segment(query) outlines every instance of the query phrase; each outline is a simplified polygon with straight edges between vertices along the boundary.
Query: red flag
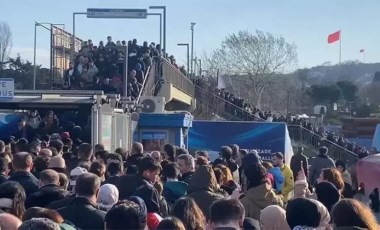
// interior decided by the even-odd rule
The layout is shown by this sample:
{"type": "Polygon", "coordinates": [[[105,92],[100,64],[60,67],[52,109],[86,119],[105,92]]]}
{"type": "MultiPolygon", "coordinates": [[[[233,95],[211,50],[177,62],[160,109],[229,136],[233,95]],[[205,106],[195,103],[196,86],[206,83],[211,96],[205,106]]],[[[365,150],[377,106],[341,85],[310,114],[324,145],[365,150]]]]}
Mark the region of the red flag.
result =
{"type": "Polygon", "coordinates": [[[329,35],[328,38],[328,44],[330,44],[340,40],[340,33],[341,31],[340,30],[336,32],[329,35]]]}
{"type": "Polygon", "coordinates": [[[360,53],[364,53],[365,51],[365,49],[360,49],[360,53]]]}

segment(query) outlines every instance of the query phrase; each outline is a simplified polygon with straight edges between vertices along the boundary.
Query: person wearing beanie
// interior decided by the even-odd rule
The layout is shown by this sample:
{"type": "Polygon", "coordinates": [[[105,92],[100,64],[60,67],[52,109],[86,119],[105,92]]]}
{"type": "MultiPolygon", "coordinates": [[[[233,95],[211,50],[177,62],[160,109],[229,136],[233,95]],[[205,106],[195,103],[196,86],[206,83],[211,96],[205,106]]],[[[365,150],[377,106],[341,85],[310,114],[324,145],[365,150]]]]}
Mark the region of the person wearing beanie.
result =
{"type": "Polygon", "coordinates": [[[318,230],[319,228],[323,229],[327,229],[326,230],[330,229],[330,223],[331,219],[330,214],[328,210],[320,201],[312,199],[309,199],[313,202],[318,206],[318,209],[321,215],[321,219],[320,224],[318,230]]]}
{"type": "Polygon", "coordinates": [[[284,230],[290,230],[290,228],[287,222],[286,217],[286,213],[284,209],[276,205],[271,205],[264,208],[261,212],[260,217],[260,221],[262,225],[262,230],[275,230],[279,229],[284,230]]]}
{"type": "Polygon", "coordinates": [[[326,181],[318,183],[315,187],[315,192],[317,196],[318,201],[320,201],[328,210],[330,212],[333,206],[339,201],[341,197],[340,193],[336,187],[331,183],[326,181]]]}
{"type": "Polygon", "coordinates": [[[59,173],[65,173],[66,175],[66,166],[64,158],[60,156],[55,156],[53,157],[52,157],[49,163],[48,168],[53,170],[59,173]]]}
{"type": "Polygon", "coordinates": [[[315,157],[312,158],[309,172],[309,176],[310,182],[313,186],[317,181],[317,179],[320,175],[323,169],[328,168],[333,168],[335,167],[335,163],[334,162],[328,155],[328,148],[324,146],[323,146],[319,148],[319,154],[315,157]]]}
{"type": "Polygon", "coordinates": [[[318,208],[317,204],[309,199],[305,198],[295,198],[297,199],[290,200],[287,205],[286,210],[286,219],[290,229],[295,230],[311,230],[319,227],[321,219],[321,215],[318,208]]]}

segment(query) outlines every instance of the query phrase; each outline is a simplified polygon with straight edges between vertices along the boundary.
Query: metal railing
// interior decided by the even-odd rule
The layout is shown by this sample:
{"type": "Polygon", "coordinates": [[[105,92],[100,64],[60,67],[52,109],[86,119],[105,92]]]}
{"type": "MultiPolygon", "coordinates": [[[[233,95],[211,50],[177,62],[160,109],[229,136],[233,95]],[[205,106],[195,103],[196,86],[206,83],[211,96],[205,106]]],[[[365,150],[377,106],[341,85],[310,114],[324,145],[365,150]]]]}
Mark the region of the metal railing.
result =
{"type": "Polygon", "coordinates": [[[163,58],[162,57],[158,63],[162,69],[162,74],[161,76],[164,81],[173,84],[173,86],[192,97],[194,96],[195,91],[195,87],[192,81],[187,77],[168,61],[163,58]]]}
{"type": "Polygon", "coordinates": [[[213,114],[216,114],[227,120],[238,121],[264,121],[261,117],[256,117],[251,113],[243,109],[228,101],[216,94],[215,90],[209,89],[205,89],[196,85],[195,86],[195,96],[197,103],[197,111],[205,111],[205,116],[209,116],[213,114]]]}
{"type": "MultiPolygon", "coordinates": [[[[150,67],[152,66],[149,66],[146,72],[145,74],[144,72],[144,78],[142,86],[137,98],[136,97],[136,102],[139,103],[141,96],[144,95],[145,91],[147,91],[146,87],[147,89],[148,87],[149,89],[148,84],[150,81],[151,69],[155,69],[150,67]]],[[[154,82],[154,75],[153,77],[152,76],[154,82]]]]}
{"type": "Polygon", "coordinates": [[[317,134],[301,126],[295,125],[288,125],[288,129],[290,137],[292,140],[300,142],[312,146],[317,150],[318,150],[320,146],[324,146],[328,147],[329,151],[329,156],[336,160],[343,160],[348,165],[352,165],[358,160],[358,156],[353,152],[336,144],[317,134]]]}

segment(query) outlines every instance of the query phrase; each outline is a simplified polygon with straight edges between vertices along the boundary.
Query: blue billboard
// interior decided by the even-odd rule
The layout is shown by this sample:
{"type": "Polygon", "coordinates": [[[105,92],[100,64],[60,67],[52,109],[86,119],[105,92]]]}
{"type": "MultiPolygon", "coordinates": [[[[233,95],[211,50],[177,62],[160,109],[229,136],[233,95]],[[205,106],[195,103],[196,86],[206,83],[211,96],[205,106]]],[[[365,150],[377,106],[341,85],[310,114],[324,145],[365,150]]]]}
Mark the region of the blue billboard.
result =
{"type": "Polygon", "coordinates": [[[193,125],[189,132],[189,151],[202,150],[208,150],[214,158],[218,155],[221,146],[233,144],[239,145],[241,149],[246,149],[249,151],[257,150],[262,158],[266,160],[270,159],[273,153],[279,152],[286,153],[285,148],[287,129],[285,123],[263,122],[241,122],[197,121],[193,121],[193,125]]]}

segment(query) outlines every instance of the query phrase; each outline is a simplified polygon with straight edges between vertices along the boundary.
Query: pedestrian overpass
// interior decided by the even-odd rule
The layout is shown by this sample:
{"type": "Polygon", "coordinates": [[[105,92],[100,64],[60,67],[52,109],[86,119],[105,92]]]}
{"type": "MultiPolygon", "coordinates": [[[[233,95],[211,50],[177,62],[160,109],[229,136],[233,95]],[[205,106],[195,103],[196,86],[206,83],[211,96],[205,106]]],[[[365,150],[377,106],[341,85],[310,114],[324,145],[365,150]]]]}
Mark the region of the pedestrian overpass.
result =
{"type": "Polygon", "coordinates": [[[182,73],[174,66],[170,62],[163,58],[158,57],[153,60],[148,76],[145,79],[143,89],[137,99],[137,103],[143,103],[144,98],[155,97],[163,97],[165,105],[165,111],[186,111],[191,112],[196,109],[195,92],[195,87],[192,81],[186,76],[182,73]]]}

